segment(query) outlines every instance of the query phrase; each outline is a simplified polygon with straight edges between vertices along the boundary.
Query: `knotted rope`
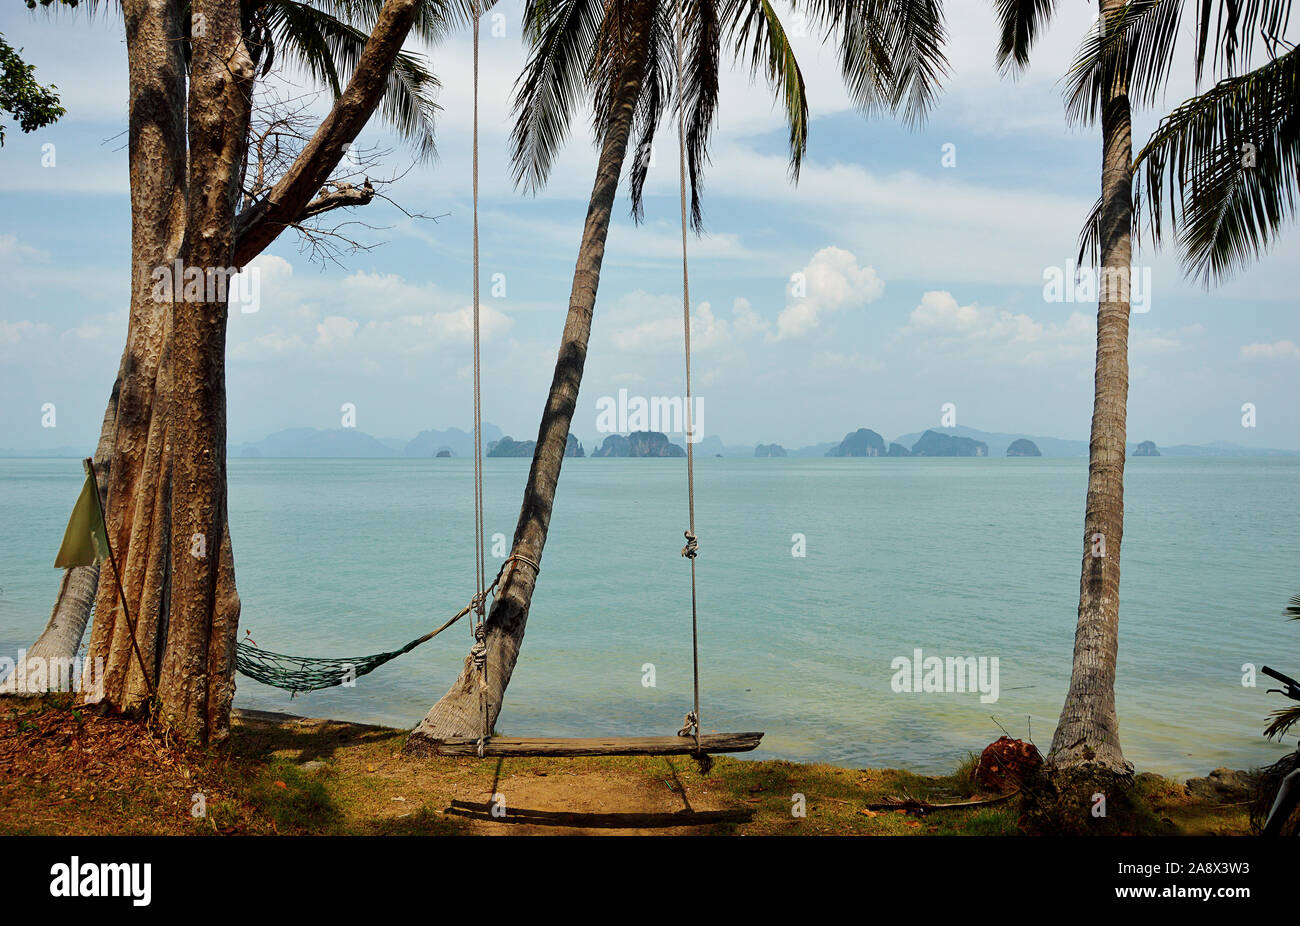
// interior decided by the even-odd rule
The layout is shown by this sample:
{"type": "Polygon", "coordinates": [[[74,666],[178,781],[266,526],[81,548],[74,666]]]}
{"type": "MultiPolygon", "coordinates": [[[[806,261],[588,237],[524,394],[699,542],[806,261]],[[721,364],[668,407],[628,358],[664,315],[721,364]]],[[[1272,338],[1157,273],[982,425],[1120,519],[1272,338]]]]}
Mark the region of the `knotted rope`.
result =
{"type": "Polygon", "coordinates": [[[480,0],[473,0],[473,63],[472,68],[473,100],[472,132],[473,294],[473,384],[476,577],[478,592],[476,599],[476,619],[473,629],[474,644],[471,650],[471,658],[478,680],[481,734],[478,743],[478,754],[482,758],[486,739],[489,734],[487,700],[487,657],[485,615],[486,607],[483,492],[483,467],[481,422],[480,342],[480,281],[478,217],[479,171],[479,88],[480,0]]]}
{"type": "Polygon", "coordinates": [[[691,571],[692,632],[694,709],[686,715],[686,725],[678,735],[689,736],[693,727],[697,755],[703,755],[700,749],[700,712],[696,559],[698,544],[695,533],[695,510],[693,468],[693,444],[697,437],[694,432],[692,416],[691,353],[691,330],[688,262],[687,171],[684,116],[683,55],[684,33],[684,20],[681,0],[675,0],[676,28],[676,60],[677,108],[679,139],[679,187],[682,249],[686,427],[689,527],[685,534],[687,542],[681,555],[689,559],[691,571]]]}
{"type": "Polygon", "coordinates": [[[681,552],[681,556],[691,559],[695,558],[698,552],[698,541],[694,534],[690,531],[685,531],[684,535],[687,541],[681,552]]]}

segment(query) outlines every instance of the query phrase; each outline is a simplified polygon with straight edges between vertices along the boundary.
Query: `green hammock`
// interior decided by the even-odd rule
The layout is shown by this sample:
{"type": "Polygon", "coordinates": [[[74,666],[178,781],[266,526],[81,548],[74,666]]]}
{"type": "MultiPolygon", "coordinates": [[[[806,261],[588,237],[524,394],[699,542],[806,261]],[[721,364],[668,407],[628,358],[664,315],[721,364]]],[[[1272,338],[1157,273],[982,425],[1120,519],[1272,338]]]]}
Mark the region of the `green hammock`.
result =
{"type": "Polygon", "coordinates": [[[343,658],[294,656],[263,650],[243,640],[237,645],[236,668],[241,674],[268,685],[296,693],[338,686],[371,672],[395,658],[409,652],[437,635],[474,609],[477,603],[477,598],[437,629],[411,641],[400,649],[371,655],[343,658]]]}
{"type": "Polygon", "coordinates": [[[240,642],[237,648],[236,665],[240,673],[259,682],[296,693],[337,686],[373,671],[389,661],[410,651],[428,638],[422,637],[397,650],[371,655],[346,658],[319,658],[287,655],[260,649],[246,642],[240,642]]]}
{"type": "Polygon", "coordinates": [[[540,565],[522,554],[511,554],[505,560],[493,581],[454,616],[432,631],[411,641],[400,649],[371,655],[344,658],[295,656],[263,650],[243,640],[237,645],[236,668],[241,674],[268,685],[295,693],[338,686],[371,672],[397,657],[407,653],[436,636],[472,611],[478,610],[482,619],[482,609],[488,595],[494,592],[501,584],[506,568],[516,561],[525,563],[539,573],[540,565]]]}

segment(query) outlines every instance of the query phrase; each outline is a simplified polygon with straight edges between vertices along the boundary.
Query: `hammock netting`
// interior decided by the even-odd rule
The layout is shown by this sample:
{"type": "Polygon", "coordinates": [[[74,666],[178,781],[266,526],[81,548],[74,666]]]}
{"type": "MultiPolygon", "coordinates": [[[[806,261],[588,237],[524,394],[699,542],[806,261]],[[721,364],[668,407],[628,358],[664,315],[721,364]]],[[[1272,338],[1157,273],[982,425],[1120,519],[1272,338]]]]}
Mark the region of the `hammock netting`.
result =
{"type": "Polygon", "coordinates": [[[421,638],[398,650],[373,655],[339,658],[310,657],[287,655],[263,650],[245,642],[238,643],[236,663],[238,671],[248,677],[268,685],[296,693],[338,686],[371,672],[393,659],[408,652],[426,638],[421,638]]]}
{"type": "Polygon", "coordinates": [[[429,641],[477,608],[482,619],[482,607],[487,595],[498,587],[507,566],[516,561],[524,562],[539,570],[535,562],[519,554],[513,554],[506,559],[496,577],[487,588],[475,595],[467,605],[437,628],[411,641],[400,649],[371,655],[341,658],[296,656],[263,650],[243,640],[237,645],[236,668],[241,674],[268,685],[295,693],[344,685],[429,641]]]}

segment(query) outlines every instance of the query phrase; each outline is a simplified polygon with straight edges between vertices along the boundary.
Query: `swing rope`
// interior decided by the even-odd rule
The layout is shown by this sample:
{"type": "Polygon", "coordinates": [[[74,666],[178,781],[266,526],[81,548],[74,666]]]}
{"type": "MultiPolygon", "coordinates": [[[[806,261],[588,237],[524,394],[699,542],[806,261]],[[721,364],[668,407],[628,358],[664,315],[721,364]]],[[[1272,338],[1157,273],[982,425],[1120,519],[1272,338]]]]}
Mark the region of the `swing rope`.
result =
{"type": "MultiPolygon", "coordinates": [[[[488,707],[486,597],[500,586],[506,568],[518,560],[540,573],[539,563],[518,553],[507,557],[493,581],[485,585],[486,569],[483,486],[480,350],[480,274],[478,217],[479,171],[479,98],[480,0],[473,0],[473,41],[472,192],[474,482],[476,592],[467,605],[438,628],[393,651],[367,656],[347,658],[297,657],[262,650],[245,641],[237,646],[237,669],[251,678],[295,693],[345,684],[430,640],[471,612],[475,614],[470,660],[476,674],[480,711],[480,731],[476,752],[483,758],[490,732],[488,707]]],[[[688,250],[687,173],[684,115],[683,65],[684,23],[681,0],[675,0],[677,101],[679,148],[679,191],[681,220],[687,459],[688,527],[681,555],[691,562],[691,595],[693,709],[686,714],[678,736],[694,738],[696,755],[702,762],[708,759],[701,746],[697,583],[696,562],[699,546],[696,535],[693,450],[694,434],[691,368],[691,334],[688,250]]]]}
{"type": "Polygon", "coordinates": [[[474,487],[476,592],[468,604],[441,626],[396,650],[366,656],[335,658],[293,656],[260,649],[247,640],[237,645],[236,666],[239,672],[258,681],[296,693],[347,684],[435,637],[468,614],[474,613],[470,659],[476,674],[479,694],[481,735],[477,743],[480,757],[490,732],[488,707],[486,602],[488,594],[498,588],[507,567],[519,561],[540,572],[539,563],[517,552],[506,558],[492,583],[487,584],[483,491],[484,473],[482,439],[480,352],[480,271],[478,215],[479,183],[479,62],[481,3],[477,0],[472,3],[473,21],[473,119],[472,152],[473,371],[474,487]]]}
{"type": "Polygon", "coordinates": [[[693,445],[695,438],[692,416],[690,301],[688,262],[687,173],[684,116],[683,61],[684,24],[681,0],[675,0],[677,103],[679,146],[679,183],[682,253],[686,427],[686,445],[689,524],[685,534],[686,544],[680,554],[690,560],[691,580],[692,660],[693,684],[693,710],[685,716],[680,736],[694,735],[696,750],[700,752],[700,706],[696,561],[698,543],[695,532],[695,508],[693,458],[693,445]]]}
{"type": "Polygon", "coordinates": [[[480,711],[480,736],[478,742],[478,755],[483,758],[486,739],[490,734],[488,714],[487,655],[485,609],[485,540],[483,494],[483,462],[481,428],[480,335],[480,278],[478,212],[479,184],[479,63],[481,10],[479,0],[473,0],[473,54],[472,75],[473,97],[472,134],[472,165],[473,359],[474,470],[475,498],[477,604],[471,659],[477,675],[480,711]]]}

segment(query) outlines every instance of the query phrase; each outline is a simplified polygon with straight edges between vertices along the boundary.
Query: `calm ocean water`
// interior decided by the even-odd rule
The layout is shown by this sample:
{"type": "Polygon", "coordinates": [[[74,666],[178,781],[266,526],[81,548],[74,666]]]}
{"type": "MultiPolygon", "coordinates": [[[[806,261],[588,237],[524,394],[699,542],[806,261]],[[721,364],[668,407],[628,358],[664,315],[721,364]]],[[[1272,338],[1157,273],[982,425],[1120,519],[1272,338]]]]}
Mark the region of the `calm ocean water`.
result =
{"type": "MultiPolygon", "coordinates": [[[[763,757],[940,771],[1007,731],[1047,747],[1067,687],[1077,603],[1085,459],[834,460],[702,458],[697,463],[703,724],[706,730],[765,730],[763,757]],[[984,705],[977,694],[908,694],[891,691],[891,661],[920,648],[925,655],[999,657],[1000,698],[984,705]],[[795,533],[806,537],[806,557],[791,556],[795,533]]],[[[1183,776],[1268,762],[1284,749],[1259,736],[1267,712],[1281,700],[1241,684],[1242,663],[1271,664],[1300,675],[1300,628],[1281,617],[1288,596],[1300,591],[1295,512],[1300,509],[1300,459],[1136,459],[1128,463],[1118,698],[1124,752],[1139,768],[1183,776]]],[[[458,611],[473,591],[472,464],[467,460],[239,460],[231,461],[230,507],[244,630],[264,649],[314,655],[360,655],[397,647],[458,611]]],[[[684,463],[667,460],[566,460],[527,637],[498,728],[507,734],[630,735],[674,732],[690,702],[689,569],[679,554],[686,517],[684,463]],[[645,663],[655,665],[656,687],[642,685],[645,663]]],[[[0,652],[10,656],[33,641],[48,617],[59,576],[50,566],[83,474],[77,460],[0,460],[0,652]]],[[[454,680],[470,638],[461,625],[347,688],[296,697],[239,678],[238,705],[410,727],[454,680]]],[[[528,460],[488,460],[485,491],[489,533],[512,534],[528,460]]]]}

